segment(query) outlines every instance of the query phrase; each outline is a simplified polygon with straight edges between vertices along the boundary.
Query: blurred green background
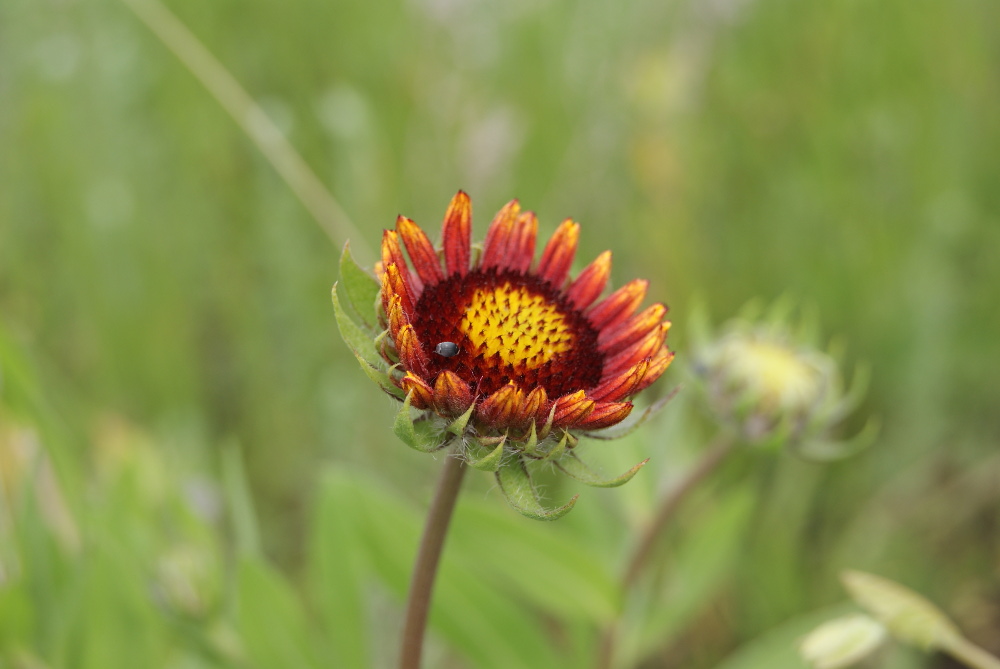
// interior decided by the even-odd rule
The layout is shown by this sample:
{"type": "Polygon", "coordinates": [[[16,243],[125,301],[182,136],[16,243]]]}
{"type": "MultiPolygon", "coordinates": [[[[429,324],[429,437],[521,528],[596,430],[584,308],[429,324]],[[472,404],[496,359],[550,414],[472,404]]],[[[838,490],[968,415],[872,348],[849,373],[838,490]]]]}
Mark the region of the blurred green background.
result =
{"type": "MultiPolygon", "coordinates": [[[[719,323],[750,299],[788,296],[817,310],[825,332],[846,341],[846,364],[871,363],[873,387],[846,434],[875,414],[883,420],[880,440],[862,456],[822,468],[783,456],[728,468],[687,516],[676,546],[702,546],[685,564],[682,547],[667,551],[676,588],[663,590],[666,621],[652,622],[633,653],[647,667],[800,666],[766,649],[793,644],[795,621],[843,600],[835,574],[851,565],[907,582],[944,606],[977,641],[1000,652],[1000,187],[1000,7],[994,2],[724,0],[698,1],[443,0],[365,1],[180,0],[169,5],[263,106],[341,203],[364,239],[351,240],[360,261],[370,263],[382,229],[405,213],[436,235],[444,208],[459,187],[472,195],[477,238],[497,208],[513,196],[538,213],[545,236],[567,215],[582,223],[580,264],[612,247],[615,283],[648,276],[651,298],[670,303],[677,363],[658,387],[661,394],[685,379],[686,316],[701,302],[719,323]]],[[[0,479],[0,661],[2,667],[385,667],[399,606],[413,540],[439,461],[407,450],[390,433],[393,405],[364,376],[338,336],[329,300],[343,238],[329,240],[260,153],[199,83],[123,4],[109,0],[4,0],[0,9],[0,479]],[[401,564],[367,565],[374,555],[396,552],[401,564]]],[[[467,536],[498,545],[579,546],[599,583],[619,568],[627,540],[613,512],[639,518],[706,439],[705,420],[686,394],[619,453],[655,460],[630,491],[588,492],[561,526],[531,525],[506,508],[484,475],[469,482],[467,536]]],[[[435,667],[583,667],[594,627],[607,613],[608,593],[587,617],[534,587],[475,598],[457,575],[456,599],[440,598],[459,624],[480,607],[484,628],[458,629],[438,620],[435,667]],[[502,639],[531,632],[542,637],[515,644],[535,651],[506,656],[502,639]]],[[[901,667],[950,666],[943,658],[903,654],[885,660],[901,667]]],[[[614,443],[592,447],[617,462],[614,443]]],[[[570,493],[552,480],[554,498],[570,493]]]]}

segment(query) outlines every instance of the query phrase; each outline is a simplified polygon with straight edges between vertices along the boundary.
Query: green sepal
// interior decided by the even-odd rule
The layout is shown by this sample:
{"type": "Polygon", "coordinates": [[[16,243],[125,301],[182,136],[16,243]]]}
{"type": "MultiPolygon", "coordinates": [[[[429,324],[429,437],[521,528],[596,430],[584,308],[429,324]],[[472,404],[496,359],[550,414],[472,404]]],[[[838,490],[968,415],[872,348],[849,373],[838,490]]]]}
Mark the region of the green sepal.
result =
{"type": "MultiPolygon", "coordinates": [[[[500,468],[505,448],[505,438],[491,451],[477,458],[468,458],[467,463],[470,467],[482,471],[495,472],[500,468]]],[[[477,445],[469,445],[469,454],[474,450],[483,451],[489,450],[477,445]]]]}
{"type": "Polygon", "coordinates": [[[440,449],[449,442],[451,438],[443,438],[439,435],[434,435],[428,432],[429,421],[421,422],[422,429],[418,430],[411,415],[411,404],[412,390],[406,397],[401,408],[394,421],[393,430],[396,436],[407,445],[420,452],[429,453],[440,449]]]}
{"type": "Polygon", "coordinates": [[[338,294],[338,283],[333,284],[332,297],[338,327],[342,337],[355,356],[364,360],[377,369],[383,362],[376,350],[372,337],[365,333],[346,312],[338,294]]]}
{"type": "Polygon", "coordinates": [[[469,406],[469,407],[461,416],[453,421],[446,429],[449,432],[457,436],[461,436],[462,435],[475,408],[475,402],[469,406]]]}
{"type": "Polygon", "coordinates": [[[575,446],[577,442],[576,438],[572,436],[569,432],[563,432],[563,437],[540,459],[544,461],[559,460],[569,447],[575,446]]]}
{"type": "Polygon", "coordinates": [[[545,455],[541,451],[537,450],[538,438],[534,419],[532,419],[527,440],[521,449],[528,456],[540,458],[545,455]]]}
{"type": "Polygon", "coordinates": [[[378,329],[376,303],[381,287],[374,277],[360,267],[353,258],[347,241],[344,246],[340,261],[340,281],[343,285],[345,296],[345,307],[354,311],[368,328],[374,330],[378,329]]]}
{"type": "Polygon", "coordinates": [[[631,480],[640,469],[648,463],[649,458],[639,463],[618,477],[607,479],[601,477],[575,454],[571,452],[568,456],[561,459],[554,464],[570,477],[591,487],[611,488],[620,486],[631,480]]]}
{"type": "Polygon", "coordinates": [[[355,354],[356,358],[367,376],[382,388],[385,392],[398,400],[403,400],[404,396],[404,391],[393,383],[389,375],[377,368],[373,366],[357,354],[355,354]]]}
{"type": "Polygon", "coordinates": [[[852,438],[842,441],[834,441],[819,439],[806,439],[801,443],[793,445],[793,450],[804,459],[816,462],[833,462],[850,457],[864,450],[873,444],[880,431],[880,423],[878,419],[870,418],[859,433],[852,438]]]}
{"type": "Polygon", "coordinates": [[[659,413],[680,391],[682,387],[678,386],[665,396],[661,398],[648,407],[642,414],[628,425],[616,430],[603,430],[598,433],[583,433],[589,438],[606,441],[616,440],[627,436],[632,433],[640,427],[647,421],[659,413]]]}
{"type": "Polygon", "coordinates": [[[573,508],[579,496],[575,495],[572,499],[563,506],[553,509],[546,509],[541,503],[526,467],[521,458],[513,458],[508,462],[504,463],[495,474],[500,488],[509,503],[513,508],[526,517],[538,520],[555,520],[563,516],[573,508]]]}

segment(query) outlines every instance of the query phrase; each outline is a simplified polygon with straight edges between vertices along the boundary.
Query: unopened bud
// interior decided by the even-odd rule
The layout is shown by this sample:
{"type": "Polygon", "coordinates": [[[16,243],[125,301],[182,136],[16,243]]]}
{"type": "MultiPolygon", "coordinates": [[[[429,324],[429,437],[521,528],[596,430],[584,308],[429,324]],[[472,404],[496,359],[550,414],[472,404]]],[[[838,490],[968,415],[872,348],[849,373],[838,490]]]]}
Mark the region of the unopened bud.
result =
{"type": "Polygon", "coordinates": [[[864,614],[852,614],[826,622],[815,629],[800,642],[799,649],[802,658],[814,669],[839,669],[852,666],[873,654],[886,639],[886,629],[881,623],[864,614]]]}
{"type": "Polygon", "coordinates": [[[857,571],[847,571],[841,574],[842,582],[853,599],[883,624],[897,640],[923,650],[935,650],[953,647],[962,637],[955,625],[935,606],[921,595],[899,584],[879,576],[857,571]]]}

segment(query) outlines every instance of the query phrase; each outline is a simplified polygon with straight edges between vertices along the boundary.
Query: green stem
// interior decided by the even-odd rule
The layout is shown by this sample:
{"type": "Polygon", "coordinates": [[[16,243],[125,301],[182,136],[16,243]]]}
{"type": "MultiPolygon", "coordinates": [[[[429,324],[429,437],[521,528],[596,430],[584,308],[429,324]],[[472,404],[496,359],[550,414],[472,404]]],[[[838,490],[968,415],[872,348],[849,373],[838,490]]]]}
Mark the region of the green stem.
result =
{"type": "Polygon", "coordinates": [[[339,247],[346,238],[353,238],[352,246],[364,253],[372,253],[342,207],[280,130],[226,68],[169,9],[157,0],[122,0],[203,85],[255,144],[303,204],[331,240],[339,247]]]}
{"type": "Polygon", "coordinates": [[[957,660],[974,669],[1000,669],[1000,659],[965,638],[961,638],[949,644],[944,650],[957,660]]]}
{"type": "Polygon", "coordinates": [[[450,522],[466,468],[464,460],[456,454],[449,454],[446,459],[436,493],[428,514],[411,580],[402,639],[399,669],[420,669],[423,643],[437,569],[450,522]]]}
{"type": "MultiPolygon", "coordinates": [[[[677,485],[665,495],[654,518],[643,532],[624,572],[620,586],[623,601],[626,601],[630,592],[634,587],[651,556],[657,540],[676,515],[685,500],[696,487],[717,469],[732,451],[736,443],[732,435],[722,432],[712,442],[695,465],[677,485]]],[[[613,665],[615,647],[619,631],[620,619],[615,619],[604,631],[598,652],[597,669],[610,669],[613,665]]]]}

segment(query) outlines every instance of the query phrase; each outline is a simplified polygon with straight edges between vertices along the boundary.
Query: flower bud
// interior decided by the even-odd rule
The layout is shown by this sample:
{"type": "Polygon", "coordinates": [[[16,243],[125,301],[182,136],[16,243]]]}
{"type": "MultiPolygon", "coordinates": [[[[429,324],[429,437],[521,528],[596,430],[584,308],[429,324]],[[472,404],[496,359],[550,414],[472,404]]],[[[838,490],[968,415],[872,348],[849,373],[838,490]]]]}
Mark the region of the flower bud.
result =
{"type": "Polygon", "coordinates": [[[870,656],[882,645],[886,638],[886,629],[879,622],[864,614],[852,614],[831,620],[819,626],[805,637],[799,645],[800,656],[814,669],[839,669],[852,666],[870,656]]]}
{"type": "Polygon", "coordinates": [[[923,650],[934,650],[950,648],[963,638],[957,628],[937,607],[917,593],[897,583],[875,575],[857,571],[847,571],[841,574],[842,582],[853,599],[882,623],[897,640],[923,650]]]}

